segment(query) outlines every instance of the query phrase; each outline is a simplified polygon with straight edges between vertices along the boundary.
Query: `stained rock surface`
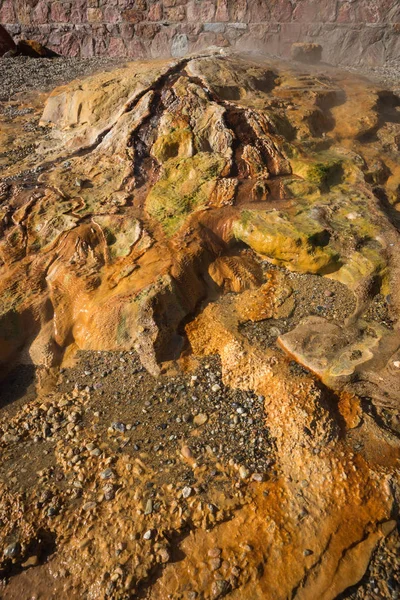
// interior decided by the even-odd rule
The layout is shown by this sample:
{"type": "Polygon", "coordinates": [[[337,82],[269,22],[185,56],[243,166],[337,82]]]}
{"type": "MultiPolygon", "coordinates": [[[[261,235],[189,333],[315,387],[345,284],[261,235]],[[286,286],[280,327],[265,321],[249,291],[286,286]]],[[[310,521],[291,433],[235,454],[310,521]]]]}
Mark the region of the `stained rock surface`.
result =
{"type": "MultiPolygon", "coordinates": [[[[37,368],[40,378],[34,398],[1,409],[0,442],[4,453],[0,506],[4,598],[18,598],[29,582],[33,591],[53,597],[130,598],[335,599],[360,582],[378,548],[397,543],[400,350],[399,322],[400,296],[400,166],[398,156],[400,100],[394,93],[325,66],[297,68],[258,56],[205,54],[182,59],[135,63],[71,83],[30,101],[41,125],[29,129],[21,98],[10,125],[4,112],[1,134],[9,149],[0,155],[0,369],[7,383],[16,368],[37,368]],[[30,455],[37,477],[21,476],[20,468],[30,455]]],[[[399,581],[379,579],[380,597],[390,598],[399,581]]]]}

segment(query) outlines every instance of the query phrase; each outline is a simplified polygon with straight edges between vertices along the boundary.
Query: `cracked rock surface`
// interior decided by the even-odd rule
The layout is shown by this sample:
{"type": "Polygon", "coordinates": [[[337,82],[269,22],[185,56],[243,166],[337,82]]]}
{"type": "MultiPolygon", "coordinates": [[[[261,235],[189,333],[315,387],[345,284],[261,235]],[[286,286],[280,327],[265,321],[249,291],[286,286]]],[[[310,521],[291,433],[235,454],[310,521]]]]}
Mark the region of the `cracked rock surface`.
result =
{"type": "Polygon", "coordinates": [[[392,91],[326,66],[300,67],[254,55],[209,53],[183,59],[137,62],[87,77],[35,96],[26,92],[2,105],[0,137],[6,150],[0,154],[0,372],[3,379],[0,409],[0,522],[2,598],[21,598],[26,591],[38,598],[272,599],[396,598],[400,592],[397,563],[399,486],[400,280],[400,162],[400,98],[392,91]]]}

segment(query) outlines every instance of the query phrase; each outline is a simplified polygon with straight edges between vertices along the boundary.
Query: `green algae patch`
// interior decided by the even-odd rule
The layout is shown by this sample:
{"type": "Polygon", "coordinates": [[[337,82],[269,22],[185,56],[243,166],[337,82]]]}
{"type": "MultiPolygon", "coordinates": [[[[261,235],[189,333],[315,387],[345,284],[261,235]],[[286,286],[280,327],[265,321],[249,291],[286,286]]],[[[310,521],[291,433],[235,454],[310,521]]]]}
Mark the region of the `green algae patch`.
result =
{"type": "Polygon", "coordinates": [[[177,158],[168,160],[163,167],[163,173],[160,180],[155,184],[146,199],[146,209],[149,215],[159,222],[167,235],[171,236],[176,233],[190,214],[207,206],[211,199],[217,183],[227,164],[227,160],[221,154],[201,152],[192,157],[181,159],[177,158]]]}
{"type": "Polygon", "coordinates": [[[309,160],[305,159],[296,158],[290,160],[291,166],[294,174],[301,177],[307,181],[320,187],[329,187],[336,184],[340,181],[343,169],[342,164],[342,160],[337,158],[331,158],[326,160],[320,161],[309,160]]]}
{"type": "Polygon", "coordinates": [[[310,182],[306,181],[302,179],[288,179],[283,182],[284,188],[289,197],[292,197],[306,200],[312,203],[320,199],[321,195],[321,191],[318,186],[310,182]]]}
{"type": "Polygon", "coordinates": [[[235,237],[245,243],[258,253],[266,257],[274,263],[280,265],[285,266],[291,270],[303,272],[324,274],[336,270],[340,265],[338,255],[327,245],[329,241],[329,234],[323,227],[303,213],[290,218],[278,211],[262,212],[246,210],[242,212],[239,220],[234,223],[233,230],[235,237]]]}
{"type": "Polygon", "coordinates": [[[190,129],[186,127],[187,128],[173,128],[165,134],[158,137],[151,150],[152,155],[156,158],[159,163],[163,164],[169,160],[175,158],[182,158],[191,157],[193,154],[193,135],[190,129]]]}

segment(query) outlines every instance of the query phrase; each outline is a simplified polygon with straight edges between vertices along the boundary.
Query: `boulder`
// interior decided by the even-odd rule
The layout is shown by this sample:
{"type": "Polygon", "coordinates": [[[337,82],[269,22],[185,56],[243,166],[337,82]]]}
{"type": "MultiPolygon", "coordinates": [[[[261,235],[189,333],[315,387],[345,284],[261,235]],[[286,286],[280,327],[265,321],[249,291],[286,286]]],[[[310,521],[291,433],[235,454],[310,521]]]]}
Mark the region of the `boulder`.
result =
{"type": "Polygon", "coordinates": [[[1,25],[0,26],[0,56],[2,56],[8,52],[15,50],[15,44],[12,38],[6,29],[1,25]]]}
{"type": "Polygon", "coordinates": [[[322,55],[322,46],[318,44],[312,43],[294,43],[291,47],[291,58],[297,61],[309,64],[316,64],[320,62],[322,55]]]}
{"type": "Polygon", "coordinates": [[[36,58],[53,58],[59,56],[57,53],[47,48],[38,42],[34,40],[20,40],[17,44],[16,49],[18,54],[21,55],[36,58]]]}

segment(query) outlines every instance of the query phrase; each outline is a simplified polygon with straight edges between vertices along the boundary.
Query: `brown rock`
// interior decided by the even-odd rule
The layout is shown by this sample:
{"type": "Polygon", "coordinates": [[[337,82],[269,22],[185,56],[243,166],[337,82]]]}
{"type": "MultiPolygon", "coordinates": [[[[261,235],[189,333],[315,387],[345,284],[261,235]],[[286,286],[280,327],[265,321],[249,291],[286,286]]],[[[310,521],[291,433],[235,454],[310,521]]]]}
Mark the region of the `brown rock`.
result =
{"type": "Polygon", "coordinates": [[[58,56],[57,53],[47,48],[38,42],[34,40],[20,40],[17,45],[16,49],[18,54],[35,58],[52,58],[58,56]]]}
{"type": "Polygon", "coordinates": [[[318,44],[312,43],[294,43],[291,48],[291,58],[294,60],[310,64],[315,64],[321,62],[322,52],[322,46],[318,44]]]}
{"type": "Polygon", "coordinates": [[[6,29],[1,25],[0,26],[0,56],[2,56],[7,52],[15,50],[16,47],[14,42],[12,38],[6,29]]]}

